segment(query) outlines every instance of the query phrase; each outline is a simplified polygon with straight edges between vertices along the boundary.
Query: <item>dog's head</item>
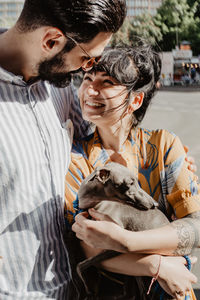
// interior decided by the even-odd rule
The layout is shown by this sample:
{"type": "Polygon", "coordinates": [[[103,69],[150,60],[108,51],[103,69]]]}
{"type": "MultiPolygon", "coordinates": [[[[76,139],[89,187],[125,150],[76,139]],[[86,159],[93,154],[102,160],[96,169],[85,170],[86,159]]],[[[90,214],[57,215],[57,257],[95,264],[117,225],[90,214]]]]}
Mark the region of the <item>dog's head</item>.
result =
{"type": "Polygon", "coordinates": [[[112,162],[103,167],[97,167],[82,183],[78,193],[79,203],[79,207],[82,209],[93,207],[98,203],[104,200],[109,200],[121,202],[128,204],[142,210],[146,210],[157,206],[157,202],[142,189],[140,187],[137,180],[130,170],[122,165],[112,162]]]}

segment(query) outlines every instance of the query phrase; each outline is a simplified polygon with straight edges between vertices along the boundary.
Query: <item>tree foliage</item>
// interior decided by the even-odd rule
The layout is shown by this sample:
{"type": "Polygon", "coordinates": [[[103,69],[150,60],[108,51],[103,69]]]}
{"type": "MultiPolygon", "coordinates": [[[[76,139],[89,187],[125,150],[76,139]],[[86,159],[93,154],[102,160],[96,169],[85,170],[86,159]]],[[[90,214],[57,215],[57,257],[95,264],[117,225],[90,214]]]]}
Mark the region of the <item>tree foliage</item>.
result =
{"type": "Polygon", "coordinates": [[[196,0],[187,0],[188,5],[191,7],[193,7],[195,4],[196,8],[195,15],[194,14],[195,18],[198,17],[200,18],[200,2],[196,0]]]}
{"type": "Polygon", "coordinates": [[[187,29],[187,33],[186,31],[185,34],[187,37],[187,38],[191,43],[194,55],[199,55],[200,53],[200,2],[195,0],[187,0],[188,3],[191,8],[192,6],[195,11],[194,15],[194,19],[188,27],[187,29]]]}
{"type": "Polygon", "coordinates": [[[130,33],[132,29],[132,26],[130,22],[127,17],[122,26],[118,32],[113,35],[111,42],[111,46],[114,46],[120,44],[131,44],[132,42],[130,37],[130,33]]]}
{"type": "Polygon", "coordinates": [[[160,29],[162,34],[162,40],[160,43],[161,48],[165,51],[169,51],[175,48],[175,46],[180,44],[180,41],[185,40],[191,41],[191,33],[195,34],[196,38],[198,38],[198,33],[200,30],[196,28],[199,26],[199,19],[196,15],[198,5],[198,1],[186,0],[164,0],[162,6],[158,9],[157,14],[155,17],[156,22],[160,29]]]}
{"type": "Polygon", "coordinates": [[[191,42],[193,52],[195,55],[200,54],[200,0],[164,0],[156,15],[152,16],[147,12],[140,16],[130,19],[127,18],[122,27],[113,37],[112,41],[112,45],[115,45],[119,43],[126,43],[133,44],[137,37],[141,37],[154,45],[158,44],[163,51],[170,51],[175,48],[176,45],[180,45],[180,42],[184,40],[191,42]]]}
{"type": "Polygon", "coordinates": [[[120,43],[133,44],[139,38],[141,38],[147,41],[153,45],[156,45],[161,39],[162,41],[162,35],[160,29],[156,24],[153,17],[149,14],[147,13],[132,19],[132,20],[127,18],[124,23],[120,30],[115,34],[113,36],[111,44],[113,46],[120,43]]]}
{"type": "Polygon", "coordinates": [[[131,24],[132,24],[132,29],[130,33],[130,38],[133,39],[138,36],[143,38],[152,44],[155,45],[160,41],[162,40],[162,34],[160,29],[157,25],[153,17],[148,13],[146,13],[134,19],[131,24]]]}

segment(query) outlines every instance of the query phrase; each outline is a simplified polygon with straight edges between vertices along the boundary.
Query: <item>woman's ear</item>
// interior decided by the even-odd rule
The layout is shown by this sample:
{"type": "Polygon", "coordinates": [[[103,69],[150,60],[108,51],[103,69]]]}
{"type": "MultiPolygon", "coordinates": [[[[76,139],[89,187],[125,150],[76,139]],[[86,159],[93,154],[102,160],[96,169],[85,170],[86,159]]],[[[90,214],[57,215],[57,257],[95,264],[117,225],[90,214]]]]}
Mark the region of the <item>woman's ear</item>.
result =
{"type": "Polygon", "coordinates": [[[131,114],[142,106],[144,97],[144,92],[142,92],[136,95],[132,95],[132,98],[128,107],[128,113],[130,113],[131,114]]]}
{"type": "Polygon", "coordinates": [[[64,47],[66,43],[66,38],[64,35],[58,28],[54,27],[47,27],[42,38],[42,48],[43,50],[49,58],[54,56],[60,52],[64,47]]]}

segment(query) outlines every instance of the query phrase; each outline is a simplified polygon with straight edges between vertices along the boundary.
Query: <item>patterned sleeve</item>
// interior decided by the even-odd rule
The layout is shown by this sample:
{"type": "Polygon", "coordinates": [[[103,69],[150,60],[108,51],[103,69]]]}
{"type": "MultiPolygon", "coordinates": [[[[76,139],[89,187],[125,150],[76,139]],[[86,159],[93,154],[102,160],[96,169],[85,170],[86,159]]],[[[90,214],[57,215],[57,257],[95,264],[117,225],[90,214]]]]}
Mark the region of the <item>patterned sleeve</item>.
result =
{"type": "Polygon", "coordinates": [[[66,225],[71,225],[73,222],[76,214],[80,212],[78,205],[78,191],[83,180],[93,171],[91,166],[89,166],[87,159],[86,159],[80,154],[78,154],[72,153],[71,157],[71,161],[68,172],[66,175],[65,180],[65,215],[66,225]]]}
{"type": "Polygon", "coordinates": [[[187,215],[200,210],[200,186],[197,182],[197,176],[191,172],[188,168],[188,163],[185,159],[186,155],[182,144],[179,138],[175,137],[171,145],[168,149],[165,155],[165,179],[167,187],[167,193],[166,198],[173,208],[175,212],[177,218],[181,218],[187,215]]]}

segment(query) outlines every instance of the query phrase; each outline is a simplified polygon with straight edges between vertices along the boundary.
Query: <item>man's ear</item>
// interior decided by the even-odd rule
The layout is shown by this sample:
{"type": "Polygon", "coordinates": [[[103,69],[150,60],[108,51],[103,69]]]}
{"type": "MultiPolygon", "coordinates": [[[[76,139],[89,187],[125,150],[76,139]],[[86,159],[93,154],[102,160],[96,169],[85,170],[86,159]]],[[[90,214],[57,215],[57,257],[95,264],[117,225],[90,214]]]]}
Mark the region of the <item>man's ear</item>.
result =
{"type": "Polygon", "coordinates": [[[44,33],[42,40],[42,48],[43,50],[49,58],[54,56],[61,51],[64,47],[66,43],[66,39],[67,40],[63,33],[57,28],[53,27],[47,27],[47,28],[44,33]]]}
{"type": "Polygon", "coordinates": [[[134,95],[133,93],[132,98],[128,107],[128,113],[130,113],[131,114],[142,106],[144,97],[144,92],[141,92],[141,93],[134,95]]]}

